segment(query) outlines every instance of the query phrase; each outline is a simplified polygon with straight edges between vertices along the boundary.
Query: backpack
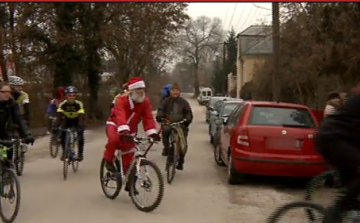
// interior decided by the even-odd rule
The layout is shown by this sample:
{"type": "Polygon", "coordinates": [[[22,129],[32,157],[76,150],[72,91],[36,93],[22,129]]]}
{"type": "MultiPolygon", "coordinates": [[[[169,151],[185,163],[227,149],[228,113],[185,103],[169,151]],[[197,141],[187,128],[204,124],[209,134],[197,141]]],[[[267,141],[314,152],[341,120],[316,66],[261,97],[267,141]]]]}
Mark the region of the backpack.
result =
{"type": "Polygon", "coordinates": [[[172,84],[168,84],[166,85],[162,88],[161,95],[161,99],[163,100],[169,96],[170,95],[170,91],[172,86],[172,84]]]}

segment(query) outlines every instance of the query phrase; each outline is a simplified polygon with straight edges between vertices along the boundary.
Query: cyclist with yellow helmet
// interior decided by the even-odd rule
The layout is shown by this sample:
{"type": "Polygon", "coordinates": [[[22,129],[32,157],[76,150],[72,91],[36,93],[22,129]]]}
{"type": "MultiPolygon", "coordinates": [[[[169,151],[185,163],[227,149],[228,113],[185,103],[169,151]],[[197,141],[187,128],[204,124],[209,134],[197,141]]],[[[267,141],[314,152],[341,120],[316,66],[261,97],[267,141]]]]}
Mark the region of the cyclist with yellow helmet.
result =
{"type": "MultiPolygon", "coordinates": [[[[82,101],[76,100],[76,95],[78,91],[76,87],[72,86],[68,86],[64,91],[66,99],[61,102],[58,106],[57,112],[58,116],[54,125],[53,134],[57,134],[58,128],[61,123],[61,128],[64,129],[74,126],[78,127],[77,128],[78,136],[78,147],[79,151],[78,161],[83,161],[84,145],[84,128],[85,112],[82,101]]],[[[61,136],[62,146],[64,150],[65,144],[65,139],[66,135],[63,131],[61,136]]],[[[62,155],[61,160],[64,160],[65,153],[63,151],[62,155]]]]}
{"type": "Polygon", "coordinates": [[[29,96],[26,92],[22,90],[22,86],[23,86],[25,82],[21,77],[15,76],[9,76],[9,82],[11,89],[11,94],[13,98],[19,106],[20,114],[24,119],[27,125],[29,126],[30,116],[30,103],[29,96]]]}

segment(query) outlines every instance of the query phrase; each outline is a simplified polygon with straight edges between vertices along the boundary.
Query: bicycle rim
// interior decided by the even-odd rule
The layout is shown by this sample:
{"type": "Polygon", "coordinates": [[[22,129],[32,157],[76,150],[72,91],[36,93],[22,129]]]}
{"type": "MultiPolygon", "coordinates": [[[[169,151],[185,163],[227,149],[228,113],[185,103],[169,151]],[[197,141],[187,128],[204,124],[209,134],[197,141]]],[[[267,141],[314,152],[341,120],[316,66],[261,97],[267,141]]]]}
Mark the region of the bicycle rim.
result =
{"type": "Polygon", "coordinates": [[[280,207],[276,209],[276,211],[272,213],[266,222],[269,223],[279,223],[283,222],[302,223],[306,222],[313,223],[322,223],[325,211],[324,207],[318,204],[306,201],[301,201],[297,202],[293,202],[280,207]],[[312,212],[317,214],[317,215],[316,219],[312,220],[311,220],[304,214],[304,210],[311,210],[312,212]],[[299,213],[291,214],[291,213],[291,211],[296,211],[299,213]],[[302,220],[298,221],[301,217],[307,220],[308,221],[302,220]],[[286,215],[290,213],[290,215],[286,217],[286,215]]]}
{"type": "Polygon", "coordinates": [[[19,208],[20,208],[21,194],[20,184],[16,175],[14,171],[10,169],[4,169],[4,172],[2,178],[1,192],[0,203],[0,215],[2,220],[6,223],[10,223],[14,221],[18,214],[19,208]],[[3,203],[3,199],[9,199],[10,204],[11,203],[15,203],[15,207],[13,212],[8,216],[4,213],[6,208],[4,204],[3,203]]]}
{"type": "Polygon", "coordinates": [[[169,153],[167,157],[166,166],[166,173],[167,181],[170,185],[171,184],[174,178],[176,173],[177,157],[178,157],[177,152],[178,154],[177,149],[175,145],[175,143],[172,143],[170,150],[172,150],[173,151],[169,153]]]}
{"type": "Polygon", "coordinates": [[[73,159],[72,157],[72,168],[74,173],[77,172],[77,171],[79,167],[79,161],[77,160],[78,156],[79,156],[77,143],[75,142],[72,146],[71,144],[72,152],[73,154],[74,152],[76,159],[73,159]]]}
{"type": "Polygon", "coordinates": [[[143,173],[137,173],[136,166],[134,168],[131,172],[129,178],[130,192],[130,196],[132,201],[136,207],[141,211],[146,212],[150,212],[156,209],[160,204],[163,198],[164,192],[164,183],[162,175],[160,169],[152,162],[146,159],[142,159],[140,165],[140,169],[145,169],[148,174],[150,169],[154,170],[156,176],[156,180],[160,183],[156,186],[153,185],[154,179],[152,181],[148,175],[145,180],[143,173]],[[143,189],[151,191],[155,188],[157,189],[157,193],[155,197],[154,201],[149,204],[144,204],[140,202],[137,196],[139,195],[139,189],[143,189]],[[142,180],[140,180],[136,175],[141,175],[142,180]],[[136,186],[142,184],[141,188],[137,189],[136,186]]]}
{"type": "MultiPolygon", "coordinates": [[[[117,177],[114,179],[111,175],[106,169],[105,164],[105,159],[102,159],[100,167],[100,181],[103,192],[107,198],[114,199],[118,196],[120,191],[122,187],[122,182],[120,174],[117,174],[117,177]],[[110,189],[112,189],[115,191],[111,192],[110,193],[110,189]],[[111,184],[116,184],[113,186],[109,184],[111,184]]],[[[118,160],[115,161],[115,166],[117,170],[117,172],[120,172],[120,165],[118,160]]]]}

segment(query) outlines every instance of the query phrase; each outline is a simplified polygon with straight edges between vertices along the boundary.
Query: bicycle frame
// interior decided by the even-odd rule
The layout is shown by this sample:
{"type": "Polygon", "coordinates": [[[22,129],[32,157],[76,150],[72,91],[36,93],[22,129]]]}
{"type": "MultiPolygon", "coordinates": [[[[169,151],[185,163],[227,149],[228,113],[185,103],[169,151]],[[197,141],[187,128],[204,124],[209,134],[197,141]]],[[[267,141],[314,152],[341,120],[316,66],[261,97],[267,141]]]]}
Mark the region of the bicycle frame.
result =
{"type": "Polygon", "coordinates": [[[75,128],[74,127],[70,127],[72,128],[68,128],[63,130],[61,130],[66,132],[65,141],[65,145],[64,152],[69,155],[72,155],[70,154],[72,150],[71,144],[72,144],[77,141],[77,132],[75,128]]]}
{"type": "Polygon", "coordinates": [[[139,138],[141,139],[136,142],[135,143],[135,148],[125,152],[120,151],[122,150],[117,150],[116,159],[119,161],[120,165],[120,172],[121,178],[124,183],[124,185],[126,185],[129,179],[130,172],[134,167],[136,164],[136,171],[139,172],[140,168],[141,161],[142,159],[146,159],[146,156],[149,151],[155,143],[155,141],[150,141],[150,143],[148,147],[143,154],[140,154],[140,150],[139,146],[144,139],[139,138]],[[131,162],[127,171],[124,173],[123,167],[123,163],[122,156],[126,154],[133,153],[131,152],[135,152],[134,157],[131,162]]]}

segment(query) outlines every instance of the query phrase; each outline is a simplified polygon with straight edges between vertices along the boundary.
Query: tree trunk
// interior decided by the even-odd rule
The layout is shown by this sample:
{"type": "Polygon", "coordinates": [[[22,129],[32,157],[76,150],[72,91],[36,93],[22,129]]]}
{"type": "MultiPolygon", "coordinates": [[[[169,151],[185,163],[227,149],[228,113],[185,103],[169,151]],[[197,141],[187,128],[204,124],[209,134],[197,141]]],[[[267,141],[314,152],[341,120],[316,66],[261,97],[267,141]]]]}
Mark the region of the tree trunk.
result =
{"type": "Polygon", "coordinates": [[[3,29],[0,25],[0,66],[2,74],[2,77],[4,81],[8,81],[7,72],[5,57],[3,52],[4,40],[3,29]]]}

